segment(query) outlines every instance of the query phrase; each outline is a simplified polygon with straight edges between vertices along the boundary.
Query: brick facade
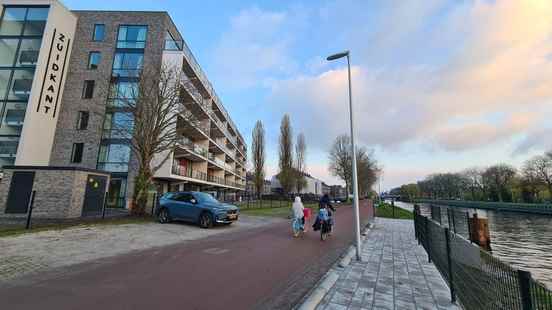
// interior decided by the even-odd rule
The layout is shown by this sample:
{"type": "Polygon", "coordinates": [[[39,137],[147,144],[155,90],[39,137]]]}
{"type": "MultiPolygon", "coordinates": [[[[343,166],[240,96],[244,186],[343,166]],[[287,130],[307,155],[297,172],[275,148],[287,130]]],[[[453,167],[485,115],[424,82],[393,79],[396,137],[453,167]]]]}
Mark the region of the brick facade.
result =
{"type": "MultiPolygon", "coordinates": [[[[35,169],[4,169],[4,176],[0,181],[0,216],[13,218],[26,217],[26,214],[5,214],[12,177],[14,171],[34,171],[35,173],[33,188],[36,192],[33,208],[33,218],[55,219],[66,218],[76,218],[81,216],[84,203],[85,191],[89,174],[107,176],[109,182],[109,174],[96,171],[72,169],[67,170],[59,169],[42,169],[38,167],[35,169]]],[[[104,192],[107,191],[107,183],[104,192]]]]}

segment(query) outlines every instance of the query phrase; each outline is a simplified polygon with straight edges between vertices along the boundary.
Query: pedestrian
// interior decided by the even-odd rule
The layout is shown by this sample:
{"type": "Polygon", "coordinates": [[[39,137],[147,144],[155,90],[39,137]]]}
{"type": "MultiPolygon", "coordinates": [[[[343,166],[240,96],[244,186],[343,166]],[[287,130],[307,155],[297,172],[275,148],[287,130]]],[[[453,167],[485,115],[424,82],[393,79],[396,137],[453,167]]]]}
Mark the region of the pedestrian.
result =
{"type": "Polygon", "coordinates": [[[301,201],[301,197],[297,196],[296,195],[294,203],[292,205],[293,218],[292,222],[294,229],[294,236],[298,236],[299,229],[300,231],[304,231],[304,206],[301,201]],[[298,230],[296,232],[295,229],[297,226],[298,230]]]}

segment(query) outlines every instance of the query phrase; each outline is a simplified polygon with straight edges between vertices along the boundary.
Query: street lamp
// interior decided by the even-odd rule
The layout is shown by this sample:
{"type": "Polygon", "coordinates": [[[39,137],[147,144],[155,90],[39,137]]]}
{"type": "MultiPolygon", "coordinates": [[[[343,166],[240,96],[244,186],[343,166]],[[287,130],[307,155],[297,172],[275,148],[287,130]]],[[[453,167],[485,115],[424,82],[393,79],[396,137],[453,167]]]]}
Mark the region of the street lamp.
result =
{"type": "Polygon", "coordinates": [[[361,260],[360,237],[359,203],[358,191],[357,168],[355,143],[353,110],[352,99],[351,77],[350,62],[350,54],[349,50],[334,54],[326,58],[329,61],[333,61],[347,56],[348,72],[349,100],[350,123],[351,139],[352,162],[353,178],[353,207],[354,211],[355,231],[356,258],[359,262],[361,260]]]}

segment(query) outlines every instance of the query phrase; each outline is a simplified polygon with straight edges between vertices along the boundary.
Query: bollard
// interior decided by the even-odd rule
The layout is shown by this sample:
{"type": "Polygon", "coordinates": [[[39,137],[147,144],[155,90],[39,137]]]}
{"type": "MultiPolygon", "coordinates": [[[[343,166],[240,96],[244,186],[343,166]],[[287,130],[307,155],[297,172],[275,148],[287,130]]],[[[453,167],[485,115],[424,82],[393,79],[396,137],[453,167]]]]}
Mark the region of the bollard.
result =
{"type": "Polygon", "coordinates": [[[102,211],[102,219],[106,218],[105,217],[106,208],[107,204],[108,196],[108,192],[105,192],[104,201],[103,200],[102,211]]]}
{"type": "Polygon", "coordinates": [[[448,267],[449,279],[449,285],[451,297],[451,301],[453,304],[456,300],[453,281],[452,262],[451,256],[450,235],[450,230],[449,228],[445,228],[444,230],[446,242],[447,262],[448,267]]]}
{"type": "Polygon", "coordinates": [[[155,215],[155,211],[157,204],[157,192],[154,192],[153,195],[152,208],[151,212],[151,216],[154,217],[155,215]]]}
{"type": "Polygon", "coordinates": [[[533,309],[532,305],[530,289],[531,273],[523,270],[519,270],[517,271],[518,275],[518,281],[522,305],[522,309],[525,310],[529,310],[533,309]]]}
{"type": "Polygon", "coordinates": [[[33,190],[30,195],[28,207],[28,214],[26,224],[26,229],[31,229],[31,220],[33,207],[35,195],[36,195],[36,191],[34,190],[33,190]]]}
{"type": "Polygon", "coordinates": [[[430,241],[429,226],[429,222],[427,217],[424,217],[424,225],[425,239],[426,251],[428,255],[428,262],[430,263],[432,262],[431,258],[430,241]]]}

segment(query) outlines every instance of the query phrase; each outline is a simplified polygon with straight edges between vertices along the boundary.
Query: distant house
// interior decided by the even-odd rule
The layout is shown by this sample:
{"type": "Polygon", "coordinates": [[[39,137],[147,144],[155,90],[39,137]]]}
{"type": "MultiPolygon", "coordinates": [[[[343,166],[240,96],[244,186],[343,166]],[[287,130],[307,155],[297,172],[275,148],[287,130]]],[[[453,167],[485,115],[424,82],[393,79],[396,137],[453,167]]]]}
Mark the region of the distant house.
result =
{"type": "MultiPolygon", "coordinates": [[[[324,182],[311,176],[311,175],[307,173],[303,173],[306,181],[306,186],[297,194],[310,194],[318,196],[322,196],[324,193],[324,182]]],[[[278,175],[274,175],[271,179],[271,184],[272,192],[281,194],[283,191],[280,183],[278,180],[278,175]]],[[[296,193],[296,191],[294,188],[293,192],[296,193]]]]}
{"type": "MultiPolygon", "coordinates": [[[[246,195],[252,197],[250,196],[255,196],[256,194],[255,186],[253,180],[253,174],[249,172],[246,175],[246,195]]],[[[261,195],[269,195],[272,193],[271,186],[271,181],[269,180],[264,180],[264,183],[261,195]]]]}

